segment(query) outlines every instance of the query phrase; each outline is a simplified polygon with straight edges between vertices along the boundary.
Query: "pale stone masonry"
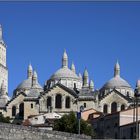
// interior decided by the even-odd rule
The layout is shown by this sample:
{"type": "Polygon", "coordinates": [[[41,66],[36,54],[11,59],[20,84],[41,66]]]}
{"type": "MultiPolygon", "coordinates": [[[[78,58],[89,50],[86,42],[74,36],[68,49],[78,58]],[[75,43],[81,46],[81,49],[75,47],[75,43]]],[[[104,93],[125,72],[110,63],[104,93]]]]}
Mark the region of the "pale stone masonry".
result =
{"type": "Polygon", "coordinates": [[[0,24],[0,87],[3,82],[4,82],[4,83],[6,87],[6,92],[8,92],[8,70],[6,62],[6,49],[7,47],[4,41],[3,42],[2,32],[2,28],[0,24]]]}
{"type": "Polygon", "coordinates": [[[56,131],[42,130],[36,128],[23,126],[19,125],[15,125],[11,124],[0,123],[0,139],[7,140],[90,140],[91,138],[90,136],[80,135],[68,133],[56,131]]]}

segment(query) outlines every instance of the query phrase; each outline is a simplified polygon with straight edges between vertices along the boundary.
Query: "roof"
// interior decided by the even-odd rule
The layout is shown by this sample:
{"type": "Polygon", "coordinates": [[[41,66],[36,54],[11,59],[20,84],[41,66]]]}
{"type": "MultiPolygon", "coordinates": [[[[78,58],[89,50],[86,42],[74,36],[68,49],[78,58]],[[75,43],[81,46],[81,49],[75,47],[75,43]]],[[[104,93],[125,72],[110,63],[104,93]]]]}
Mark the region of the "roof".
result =
{"type": "MultiPolygon", "coordinates": [[[[77,98],[78,98],[78,94],[73,90],[67,87],[60,83],[58,83],[54,85],[43,93],[42,95],[46,94],[47,93],[58,86],[59,87],[71,94],[73,96],[77,98]]],[[[40,97],[41,97],[41,96],[40,95],[40,97]]]]}
{"type": "MultiPolygon", "coordinates": [[[[23,81],[17,86],[16,90],[23,89],[30,89],[32,86],[32,80],[33,79],[29,78],[23,81]]],[[[35,85],[35,88],[42,89],[41,85],[38,83],[35,85]]]]}
{"type": "Polygon", "coordinates": [[[27,96],[27,98],[30,97],[36,97],[37,98],[40,94],[40,90],[38,89],[31,88],[27,96]]]}
{"type": "Polygon", "coordinates": [[[129,83],[119,76],[116,76],[114,77],[105,83],[103,87],[104,89],[108,89],[119,88],[131,88],[131,85],[130,87],[129,83]]]}
{"type": "Polygon", "coordinates": [[[121,93],[117,90],[115,88],[111,90],[111,91],[104,95],[105,94],[101,93],[99,95],[99,100],[102,100],[103,99],[110,94],[114,93],[113,92],[113,91],[119,95],[121,97],[130,102],[133,100],[128,96],[125,96],[125,95],[121,93]]]}
{"type": "Polygon", "coordinates": [[[76,79],[80,80],[80,79],[73,71],[66,67],[62,67],[64,68],[61,68],[54,73],[51,77],[50,79],[55,80],[57,79],[58,80],[62,78],[67,78],[76,79]]]}

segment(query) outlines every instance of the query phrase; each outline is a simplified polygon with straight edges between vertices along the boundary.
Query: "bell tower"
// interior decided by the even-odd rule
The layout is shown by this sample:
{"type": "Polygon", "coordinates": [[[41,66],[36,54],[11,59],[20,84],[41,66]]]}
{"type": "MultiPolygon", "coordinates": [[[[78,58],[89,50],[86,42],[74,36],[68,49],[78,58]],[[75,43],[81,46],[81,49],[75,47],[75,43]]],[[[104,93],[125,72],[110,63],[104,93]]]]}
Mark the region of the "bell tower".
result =
{"type": "Polygon", "coordinates": [[[8,70],[6,62],[6,45],[3,40],[2,33],[2,28],[0,24],[0,87],[4,81],[6,88],[6,92],[8,92],[8,70]]]}

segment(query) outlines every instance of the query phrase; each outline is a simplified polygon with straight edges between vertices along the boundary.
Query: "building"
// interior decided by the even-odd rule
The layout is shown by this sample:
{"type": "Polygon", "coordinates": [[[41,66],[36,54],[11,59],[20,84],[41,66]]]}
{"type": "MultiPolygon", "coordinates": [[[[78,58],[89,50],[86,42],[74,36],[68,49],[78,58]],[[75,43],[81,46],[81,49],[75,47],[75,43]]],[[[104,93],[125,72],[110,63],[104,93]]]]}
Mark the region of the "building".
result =
{"type": "Polygon", "coordinates": [[[62,59],[62,63],[60,68],[56,72],[52,74],[48,80],[46,80],[45,85],[40,85],[38,79],[37,71],[33,71],[32,65],[30,63],[27,70],[27,78],[18,85],[13,92],[13,96],[10,100],[7,94],[8,80],[8,72],[6,64],[6,46],[2,39],[2,28],[0,28],[0,41],[1,39],[0,48],[0,52],[1,56],[0,63],[0,82],[1,86],[0,95],[0,112],[5,116],[9,116],[13,121],[18,120],[23,120],[27,119],[30,115],[37,115],[50,112],[54,112],[62,115],[71,111],[78,112],[81,110],[87,110],[92,108],[98,112],[102,112],[105,114],[112,113],[123,110],[127,109],[133,105],[133,100],[134,92],[132,88],[129,83],[120,76],[120,66],[118,62],[115,64],[114,71],[114,75],[112,79],[108,81],[98,90],[95,89],[93,81],[89,81],[89,75],[87,69],[84,70],[83,77],[81,74],[77,74],[75,65],[72,62],[71,68],[69,68],[68,61],[68,55],[65,49],[62,59]]]}
{"type": "Polygon", "coordinates": [[[3,110],[0,112],[3,112],[8,101],[9,101],[8,93],[7,89],[8,91],[8,70],[6,62],[6,51],[7,47],[3,39],[2,32],[2,28],[0,24],[0,110],[3,110]]]}
{"type": "MultiPolygon", "coordinates": [[[[136,113],[134,109],[132,108],[133,109],[129,109],[117,112],[110,114],[99,114],[101,115],[95,118],[93,118],[89,117],[89,120],[92,124],[97,135],[97,138],[117,139],[122,139],[126,138],[127,139],[136,138],[136,113]]],[[[140,120],[140,107],[138,107],[138,120],[140,120]]],[[[139,135],[140,137],[140,132],[139,135]]]]}

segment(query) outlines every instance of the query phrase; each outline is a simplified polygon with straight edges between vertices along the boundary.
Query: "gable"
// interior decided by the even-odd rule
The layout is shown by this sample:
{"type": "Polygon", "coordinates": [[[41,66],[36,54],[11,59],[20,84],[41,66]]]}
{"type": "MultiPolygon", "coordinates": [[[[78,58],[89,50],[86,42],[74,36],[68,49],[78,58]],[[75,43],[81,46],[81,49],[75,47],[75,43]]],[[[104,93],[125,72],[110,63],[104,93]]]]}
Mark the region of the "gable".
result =
{"type": "Polygon", "coordinates": [[[58,84],[56,85],[52,88],[47,91],[46,91],[43,93],[42,94],[40,97],[41,98],[43,96],[55,96],[57,94],[61,94],[63,96],[70,96],[74,98],[77,98],[78,96],[76,92],[66,87],[61,84],[58,84]]]}
{"type": "Polygon", "coordinates": [[[9,106],[21,103],[22,101],[23,103],[23,101],[26,96],[27,95],[22,92],[20,93],[15,97],[13,98],[8,102],[6,106],[9,106]]]}
{"type": "Polygon", "coordinates": [[[122,94],[116,90],[112,90],[112,91],[105,95],[100,101],[102,103],[106,103],[111,104],[112,102],[123,103],[127,104],[130,100],[130,99],[122,94]]]}

